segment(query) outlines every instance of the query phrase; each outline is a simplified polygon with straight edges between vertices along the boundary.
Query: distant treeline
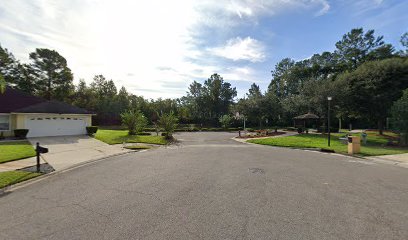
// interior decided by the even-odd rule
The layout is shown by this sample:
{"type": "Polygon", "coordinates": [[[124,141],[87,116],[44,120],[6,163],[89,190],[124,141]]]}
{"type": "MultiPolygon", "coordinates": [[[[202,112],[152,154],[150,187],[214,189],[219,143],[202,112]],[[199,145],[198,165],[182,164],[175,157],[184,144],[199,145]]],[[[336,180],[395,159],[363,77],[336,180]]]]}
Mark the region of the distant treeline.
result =
{"type": "MultiPolygon", "coordinates": [[[[309,59],[298,61],[287,58],[281,60],[271,72],[272,78],[267,91],[262,91],[257,84],[253,84],[244,98],[236,99],[237,93],[236,88],[215,73],[202,83],[196,82],[191,83],[185,96],[177,99],[149,99],[129,93],[124,86],[118,90],[113,80],[109,80],[101,75],[96,75],[88,86],[82,79],[77,86],[73,84],[73,75],[64,57],[54,50],[44,49],[37,49],[29,55],[30,63],[22,63],[14,57],[12,53],[0,46],[0,72],[8,85],[44,98],[64,101],[97,113],[95,123],[102,125],[120,124],[120,113],[130,109],[139,109],[151,123],[157,121],[159,115],[166,112],[174,112],[182,123],[210,126],[219,125],[219,117],[226,115],[234,115],[236,111],[246,116],[249,126],[285,126],[292,125],[292,117],[310,112],[323,118],[327,117],[327,97],[332,96],[333,118],[340,119],[345,123],[354,123],[364,127],[377,127],[382,129],[386,120],[390,115],[389,109],[395,101],[401,98],[403,90],[408,88],[408,36],[406,32],[401,38],[401,44],[406,49],[397,51],[391,44],[385,43],[382,36],[376,36],[373,30],[365,31],[359,28],[346,33],[335,45],[335,51],[315,54],[309,59]]],[[[242,124],[237,120],[235,125],[242,124]]]]}

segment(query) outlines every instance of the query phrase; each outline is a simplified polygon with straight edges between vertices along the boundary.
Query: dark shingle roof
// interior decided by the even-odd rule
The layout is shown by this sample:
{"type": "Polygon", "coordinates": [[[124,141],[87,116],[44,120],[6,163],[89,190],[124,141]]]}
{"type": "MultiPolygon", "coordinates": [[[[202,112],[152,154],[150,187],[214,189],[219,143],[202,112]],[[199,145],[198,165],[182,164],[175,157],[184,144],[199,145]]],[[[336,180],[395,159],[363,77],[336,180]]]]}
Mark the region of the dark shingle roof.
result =
{"type": "Polygon", "coordinates": [[[74,106],[68,104],[63,102],[55,101],[52,100],[50,101],[43,102],[33,105],[13,111],[13,112],[18,113],[47,113],[66,114],[92,114],[92,112],[90,112],[84,109],[74,106]]]}
{"type": "Polygon", "coordinates": [[[48,101],[42,98],[33,96],[26,93],[22,91],[14,89],[8,87],[4,94],[0,94],[0,113],[45,113],[68,114],[94,114],[87,110],[77,107],[71,105],[66,103],[52,100],[48,101]]]}
{"type": "Polygon", "coordinates": [[[46,100],[42,98],[33,96],[24,92],[20,90],[13,89],[9,87],[7,87],[5,92],[2,94],[0,94],[0,113],[9,113],[21,108],[27,107],[31,105],[36,104],[43,102],[47,101],[46,100]]]}

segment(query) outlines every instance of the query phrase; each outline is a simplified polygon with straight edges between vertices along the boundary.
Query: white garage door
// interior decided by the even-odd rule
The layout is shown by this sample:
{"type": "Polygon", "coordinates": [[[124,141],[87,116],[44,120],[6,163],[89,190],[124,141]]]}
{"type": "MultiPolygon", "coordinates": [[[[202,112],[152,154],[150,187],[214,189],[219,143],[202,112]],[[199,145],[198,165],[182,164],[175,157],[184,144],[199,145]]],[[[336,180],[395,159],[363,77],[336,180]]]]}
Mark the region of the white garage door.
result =
{"type": "Polygon", "coordinates": [[[86,134],[86,123],[84,117],[62,117],[58,116],[58,117],[42,116],[26,116],[26,127],[29,131],[27,137],[55,136],[74,135],[81,135],[86,134]]]}

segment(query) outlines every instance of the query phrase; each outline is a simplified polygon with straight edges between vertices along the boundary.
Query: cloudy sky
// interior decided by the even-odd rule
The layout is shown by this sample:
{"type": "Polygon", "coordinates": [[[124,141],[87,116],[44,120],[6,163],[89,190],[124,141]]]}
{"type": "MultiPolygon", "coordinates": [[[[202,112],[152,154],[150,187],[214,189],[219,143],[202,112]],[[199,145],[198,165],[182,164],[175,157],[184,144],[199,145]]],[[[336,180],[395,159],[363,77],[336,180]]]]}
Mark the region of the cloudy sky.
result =
{"type": "Polygon", "coordinates": [[[165,97],[178,97],[184,95],[189,84],[194,80],[202,82],[216,71],[238,89],[241,97],[253,82],[257,83],[265,90],[271,79],[270,72],[278,61],[285,57],[291,57],[297,60],[308,58],[314,53],[333,50],[335,42],[339,40],[343,34],[356,27],[376,30],[377,34],[384,35],[386,41],[400,48],[399,37],[408,30],[408,0],[195,0],[41,0],[0,0],[0,44],[11,51],[19,59],[27,63],[29,53],[36,48],[48,48],[56,50],[67,59],[69,67],[74,71],[75,82],[82,78],[90,83],[94,74],[103,74],[109,79],[113,79],[118,87],[125,86],[130,92],[150,98],[165,97]]]}

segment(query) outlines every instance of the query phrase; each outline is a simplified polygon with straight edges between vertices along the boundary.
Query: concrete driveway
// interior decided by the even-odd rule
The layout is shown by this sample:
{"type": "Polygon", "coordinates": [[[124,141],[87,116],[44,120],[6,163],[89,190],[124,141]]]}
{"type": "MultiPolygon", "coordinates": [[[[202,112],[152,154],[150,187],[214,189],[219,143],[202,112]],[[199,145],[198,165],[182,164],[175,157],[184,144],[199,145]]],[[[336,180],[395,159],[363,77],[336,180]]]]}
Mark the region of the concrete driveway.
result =
{"type": "Polygon", "coordinates": [[[221,133],[182,133],[175,136],[182,140],[179,145],[161,148],[151,151],[132,153],[114,157],[52,176],[0,197],[0,239],[212,239],[334,239],[361,240],[408,239],[408,169],[388,164],[381,164],[356,158],[298,150],[240,143],[229,139],[235,134],[221,133]]]}
{"type": "Polygon", "coordinates": [[[118,154],[129,152],[129,150],[122,148],[122,145],[110,145],[95,139],[88,136],[80,135],[82,136],[67,136],[49,137],[31,138],[27,139],[35,146],[38,141],[41,146],[47,147],[49,149],[49,153],[43,154],[42,157],[48,163],[56,170],[62,170],[84,162],[118,154]]]}

